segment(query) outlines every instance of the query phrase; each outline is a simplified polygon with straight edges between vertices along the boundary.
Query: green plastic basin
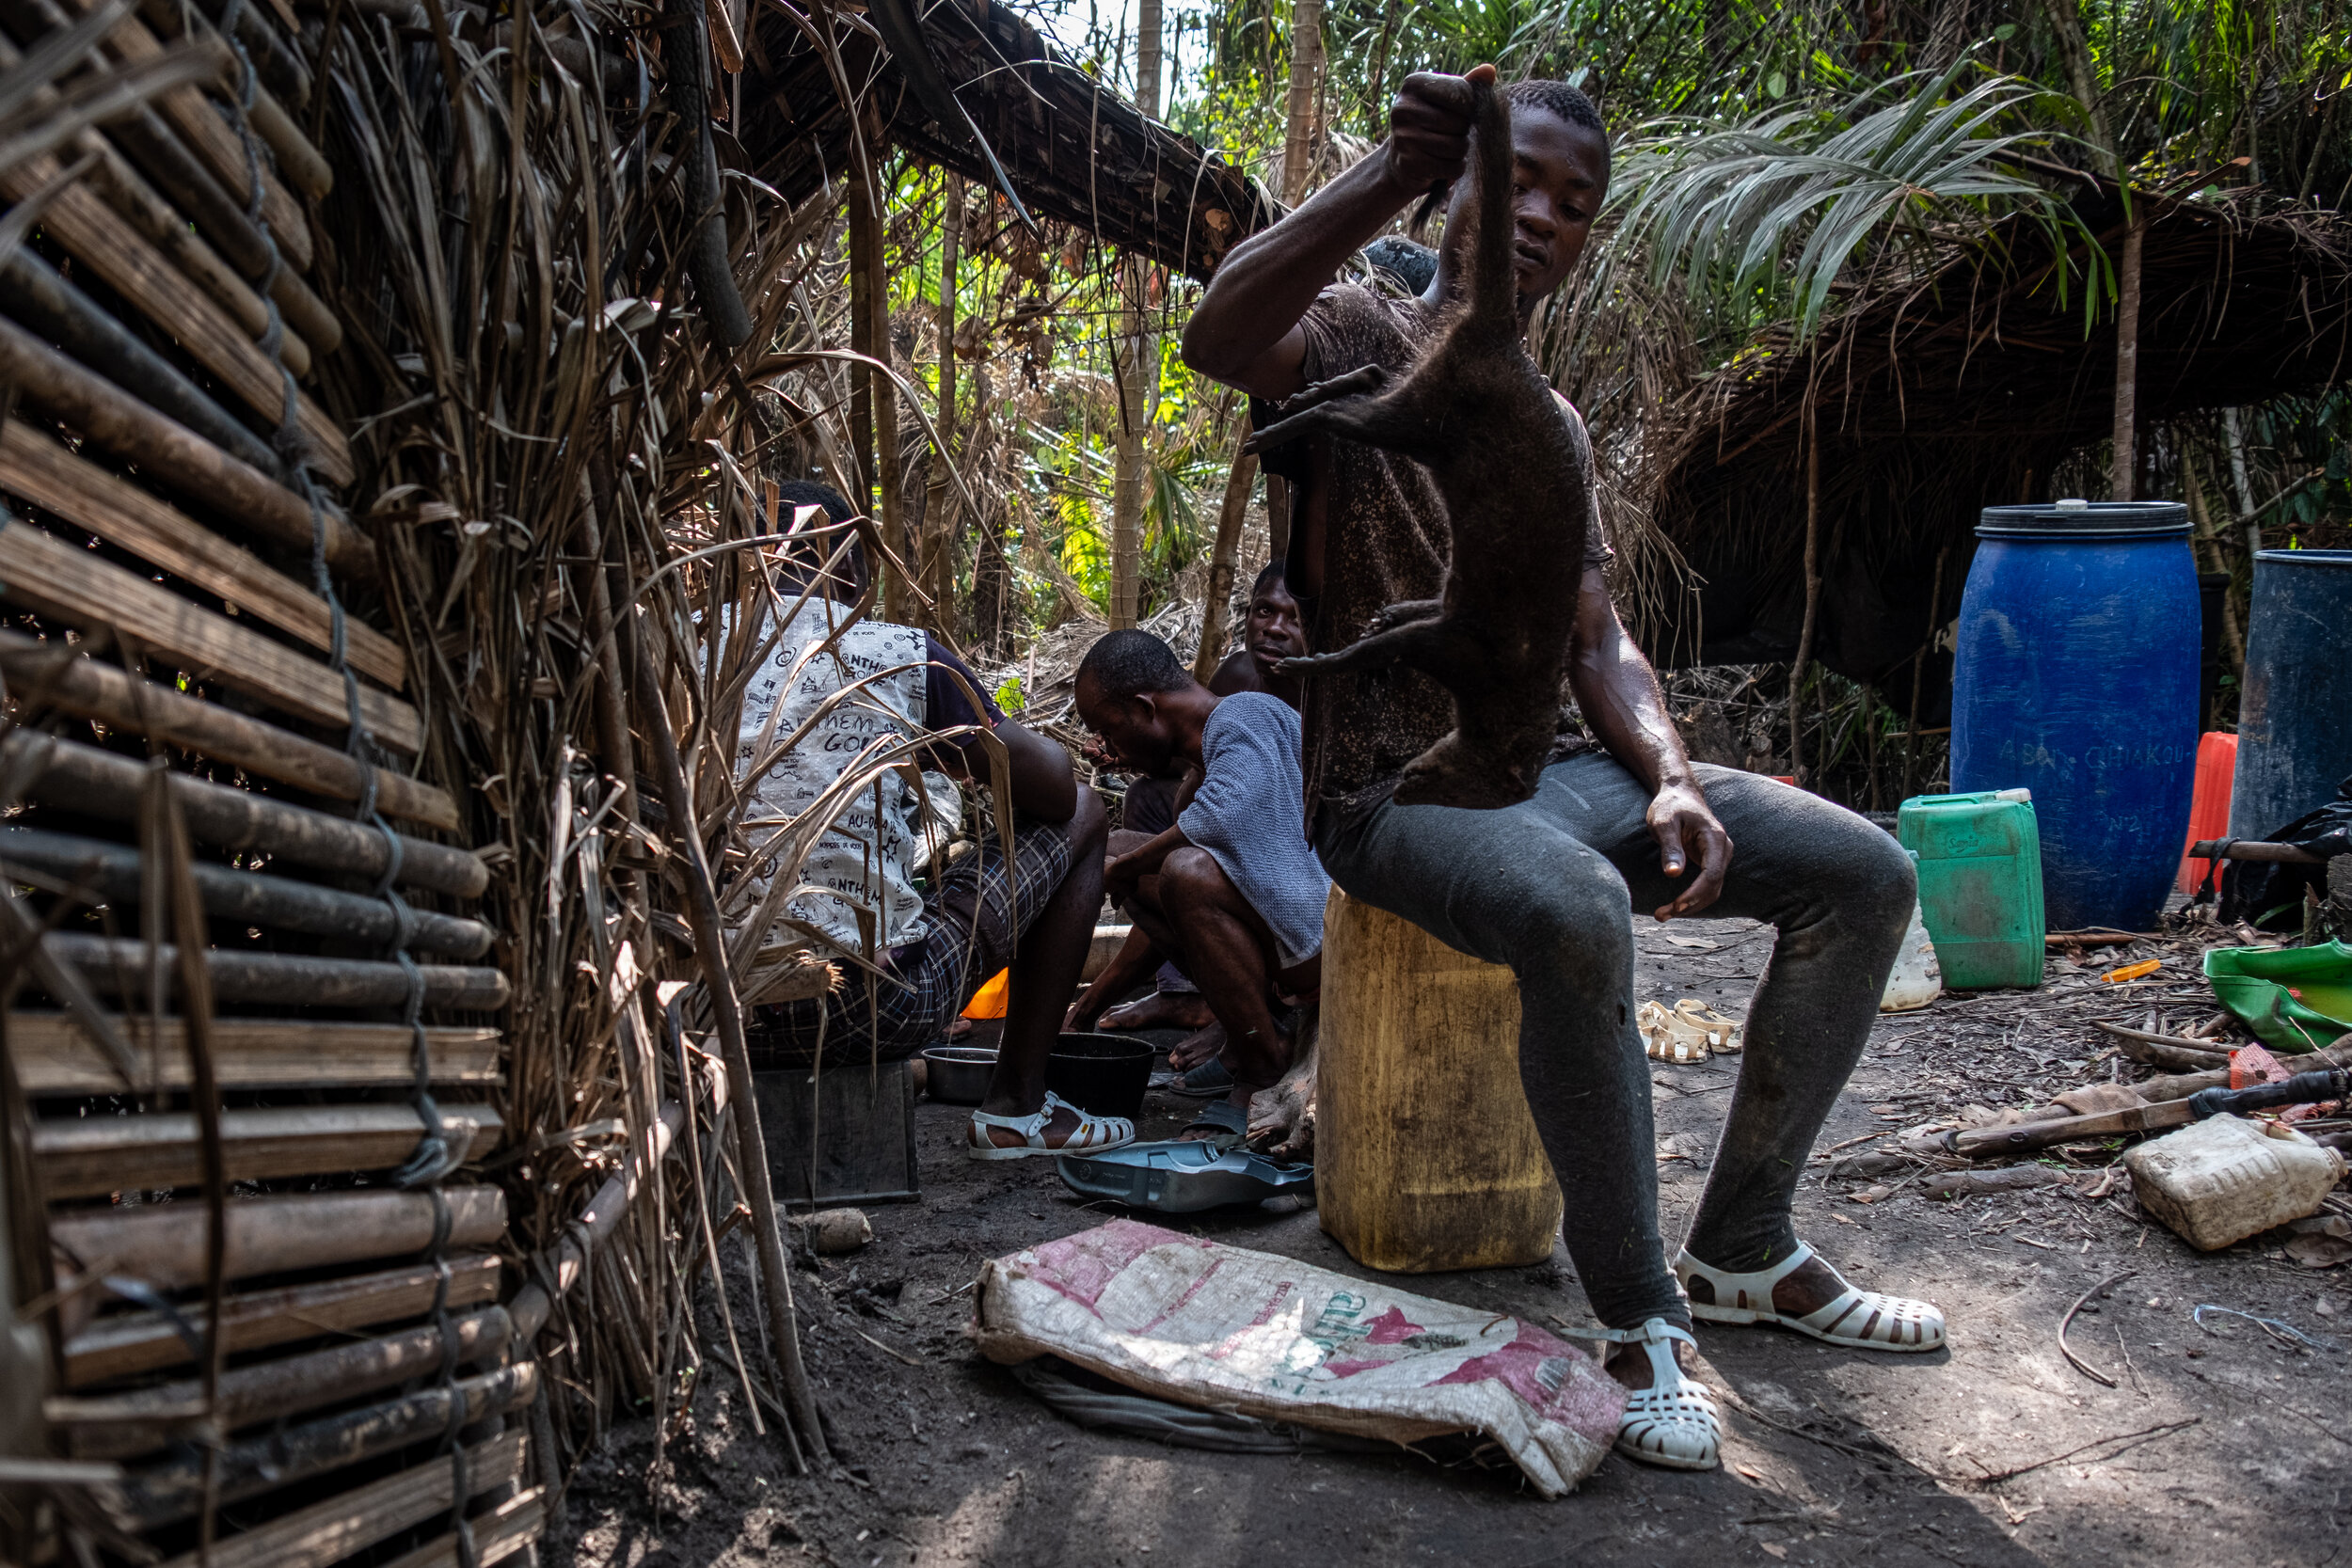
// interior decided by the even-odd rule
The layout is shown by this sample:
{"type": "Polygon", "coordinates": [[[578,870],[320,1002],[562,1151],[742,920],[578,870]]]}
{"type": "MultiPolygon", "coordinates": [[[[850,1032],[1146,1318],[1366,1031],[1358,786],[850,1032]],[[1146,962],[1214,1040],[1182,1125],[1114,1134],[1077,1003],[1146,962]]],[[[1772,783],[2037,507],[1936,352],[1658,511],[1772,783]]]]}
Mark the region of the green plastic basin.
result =
{"type": "Polygon", "coordinates": [[[2223,1005],[2276,1052],[2301,1053],[2323,1048],[2352,1028],[2352,950],[2339,941],[2299,948],[2215,948],[2203,955],[2203,971],[2223,1005]]]}

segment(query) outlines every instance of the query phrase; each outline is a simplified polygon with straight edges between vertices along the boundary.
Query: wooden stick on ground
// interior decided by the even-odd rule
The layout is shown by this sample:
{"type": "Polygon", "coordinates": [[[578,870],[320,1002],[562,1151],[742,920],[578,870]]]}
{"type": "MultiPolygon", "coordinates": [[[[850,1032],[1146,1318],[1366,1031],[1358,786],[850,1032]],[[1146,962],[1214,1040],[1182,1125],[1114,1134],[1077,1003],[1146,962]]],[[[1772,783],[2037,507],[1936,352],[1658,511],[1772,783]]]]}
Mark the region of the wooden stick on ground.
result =
{"type": "Polygon", "coordinates": [[[2227,1061],[2229,1051],[2199,1042],[2131,1028],[2104,1021],[2092,1021],[2094,1027],[2119,1038],[2123,1053],[2146,1064],[2180,1070],[2196,1070],[2227,1061]]]}
{"type": "Polygon", "coordinates": [[[2137,1271],[2125,1270],[2111,1274],[2077,1297],[2062,1317],[2058,1329],[2058,1342],[2062,1354],[2078,1371],[2106,1386],[2112,1388],[2117,1386],[2116,1380],[2090,1366],[2068,1343],[2067,1333],[2069,1325],[2083,1307],[2103,1291],[2132,1276],[2137,1271]]]}

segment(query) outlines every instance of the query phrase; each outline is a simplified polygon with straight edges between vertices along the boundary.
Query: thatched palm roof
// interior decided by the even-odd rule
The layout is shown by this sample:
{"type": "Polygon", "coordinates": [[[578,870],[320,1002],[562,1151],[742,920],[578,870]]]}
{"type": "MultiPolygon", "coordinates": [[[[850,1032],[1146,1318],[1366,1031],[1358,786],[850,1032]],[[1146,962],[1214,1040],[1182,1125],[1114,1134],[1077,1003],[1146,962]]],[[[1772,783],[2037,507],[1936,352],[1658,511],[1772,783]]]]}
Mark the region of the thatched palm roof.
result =
{"type": "MultiPolygon", "coordinates": [[[[1273,220],[1277,206],[1249,175],[1140,112],[1066,59],[1014,10],[984,0],[875,0],[867,10],[878,37],[853,31],[843,38],[840,61],[873,115],[882,145],[896,145],[981,182],[998,184],[987,152],[992,150],[1025,204],[1037,214],[1080,225],[1104,240],[1204,279],[1232,244],[1273,220]],[[920,39],[923,58],[885,44],[920,39]]],[[[850,123],[823,57],[793,23],[771,8],[757,8],[747,49],[741,142],[752,170],[796,204],[839,178],[849,162],[850,123]]]]}
{"type": "MultiPolygon", "coordinates": [[[[1772,344],[1701,388],[1682,411],[1682,436],[1664,464],[1652,515],[1704,584],[1651,638],[1659,652],[1681,662],[1749,662],[1791,657],[1802,623],[1805,485],[1804,407],[1809,386],[1819,400],[1824,602],[1820,656],[1832,670],[1874,680],[1907,663],[1928,632],[1930,589],[1938,549],[1950,546],[1941,615],[1949,619],[1974,547],[1973,527],[1983,505],[2052,498],[2050,474],[2071,452],[2102,441],[2112,428],[2116,339],[2111,310],[2086,336],[2080,283],[2061,306],[2049,245],[2023,219],[2010,222],[1915,285],[1879,293],[1802,352],[1772,344]]],[[[2304,212],[2256,216],[2228,204],[2140,197],[2151,212],[2144,254],[2137,401],[2140,430],[2186,414],[2315,390],[2352,376],[2352,233],[2334,218],[2304,212]]],[[[2119,249],[2124,213],[2110,190],[2099,190],[2076,204],[2109,252],[2119,249]]]]}

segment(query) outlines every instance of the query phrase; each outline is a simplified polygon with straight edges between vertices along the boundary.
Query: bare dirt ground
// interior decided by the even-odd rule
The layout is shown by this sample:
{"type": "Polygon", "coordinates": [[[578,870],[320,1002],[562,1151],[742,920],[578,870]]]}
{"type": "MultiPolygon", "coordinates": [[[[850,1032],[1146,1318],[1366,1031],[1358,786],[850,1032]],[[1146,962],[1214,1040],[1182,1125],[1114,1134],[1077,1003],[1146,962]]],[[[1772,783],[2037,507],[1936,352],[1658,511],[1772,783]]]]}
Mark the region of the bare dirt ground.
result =
{"type": "MultiPolygon", "coordinates": [[[[542,1560],[587,1568],[814,1561],[838,1565],[1067,1564],[1221,1568],[1235,1561],[1561,1563],[2328,1564],[2352,1560],[2345,1477],[2352,1463],[2352,1269],[2310,1270],[2287,1259],[2280,1232],[2201,1255],[2137,1210],[2125,1181],[1935,1201],[1900,1174],[1847,1181],[1809,1174],[1798,1197],[1799,1230],[1862,1284],[1935,1300],[1950,1319],[1949,1348],[1929,1356],[1868,1355],[1757,1328],[1700,1328],[1708,1380],[1729,1396],[1724,1468],[1702,1476],[1650,1470],[1613,1457],[1571,1497],[1545,1503],[1505,1473],[1444,1469],[1412,1455],[1234,1457],[1084,1431],[1054,1416],[962,1338],[980,1259],[1088,1227],[1109,1216],[1064,1189],[1048,1161],[975,1166],[960,1156],[961,1109],[921,1106],[923,1201],[869,1210],[877,1242],[799,1275],[805,1344],[845,1470],[834,1479],[793,1478],[744,1419],[733,1373],[710,1364],[655,1477],[650,1422],[623,1425],[580,1472],[542,1560]],[[2132,1274],[2074,1319],[2069,1343],[2117,1385],[2104,1387],[2062,1358],[2056,1331],[2070,1304],[2118,1271],[2132,1274]],[[2205,1303],[2289,1323],[2325,1347],[2313,1348],[2234,1316],[2192,1313],[2205,1303]]],[[[2188,1023],[2215,1010],[2193,964],[2178,957],[2125,997],[2095,975],[2151,948],[2053,961],[2043,990],[1947,997],[1927,1011],[1885,1018],[1820,1144],[1823,1150],[1980,1106],[2026,1106],[2117,1069],[2089,1017],[2188,1023]]],[[[1740,922],[1640,923],[1644,994],[1705,997],[1737,1017],[1770,949],[1770,931],[1740,922]]],[[[1697,1199],[1738,1058],[1654,1070],[1665,1231],[1677,1237],[1697,1199]]],[[[1559,1325],[1591,1322],[1563,1251],[1546,1267],[1421,1277],[1416,1291],[1559,1325]]],[[[1307,1211],[1201,1215],[1198,1233],[1362,1275],[1307,1211]]],[[[1143,1135],[1171,1135],[1186,1104],[1154,1093],[1143,1135]]],[[[2112,1162],[2112,1148],[2066,1155],[2088,1170],[2112,1162]]]]}

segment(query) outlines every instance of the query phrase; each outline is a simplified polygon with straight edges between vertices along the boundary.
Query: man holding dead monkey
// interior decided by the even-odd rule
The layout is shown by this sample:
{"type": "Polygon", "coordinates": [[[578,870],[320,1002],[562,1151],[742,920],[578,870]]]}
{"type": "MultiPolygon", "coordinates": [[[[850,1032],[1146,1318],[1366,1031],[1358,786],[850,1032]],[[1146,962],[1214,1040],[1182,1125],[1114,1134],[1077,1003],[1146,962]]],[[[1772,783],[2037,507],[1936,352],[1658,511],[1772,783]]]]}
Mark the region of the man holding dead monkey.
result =
{"type": "MultiPolygon", "coordinates": [[[[1637,1460],[1692,1469],[1716,1464],[1720,1424],[1708,1390],[1683,1374],[1692,1320],[1786,1325],[1835,1344],[1904,1352],[1940,1349],[1944,1321],[1931,1305],[1857,1290],[1796,1237],[1789,1205],[1816,1135],[1862,1051],[1915,898],[1912,866],[1888,835],[1840,807],[1760,776],[1690,763],[1668,718],[1654,673],[1623,631],[1605,585],[1608,548],[1589,482],[1581,495],[1529,497],[1525,505],[1581,508],[1587,544],[1570,636],[1568,684],[1592,736],[1565,736],[1528,800],[1492,810],[1393,800],[1398,774],[1454,724],[1454,699],[1430,677],[1406,668],[1312,675],[1304,685],[1307,826],[1327,870],[1353,896],[1419,924],[1457,949],[1513,968],[1522,995],[1521,1074],[1567,1203],[1565,1237],[1596,1314],[1613,1332],[1610,1369],[1633,1393],[1617,1445],[1637,1460]],[[1708,909],[1774,925],[1777,945],[1750,1008],[1740,1080],[1700,1209],[1671,1269],[1661,1243],[1647,1063],[1634,1027],[1632,910],[1665,919],[1708,909]]],[[[1390,139],[1285,219],[1229,253],[1186,330],[1184,352],[1194,369],[1264,398],[1286,398],[1369,365],[1404,376],[1438,335],[1468,270],[1462,214],[1472,91],[1465,78],[1414,74],[1394,103],[1390,139]],[[1454,186],[1437,277],[1418,300],[1323,281],[1434,187],[1454,186]]],[[[1311,479],[1295,499],[1287,577],[1317,649],[1347,646],[1390,605],[1438,598],[1447,582],[1445,508],[1421,465],[1353,439],[1315,437],[1311,479]]],[[[1508,87],[1520,320],[1574,270],[1609,182],[1609,143],[1591,103],[1565,84],[1532,81],[1508,87]]]]}

